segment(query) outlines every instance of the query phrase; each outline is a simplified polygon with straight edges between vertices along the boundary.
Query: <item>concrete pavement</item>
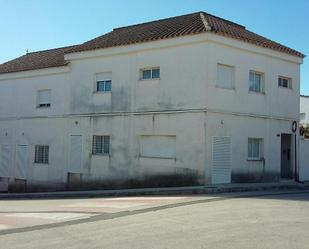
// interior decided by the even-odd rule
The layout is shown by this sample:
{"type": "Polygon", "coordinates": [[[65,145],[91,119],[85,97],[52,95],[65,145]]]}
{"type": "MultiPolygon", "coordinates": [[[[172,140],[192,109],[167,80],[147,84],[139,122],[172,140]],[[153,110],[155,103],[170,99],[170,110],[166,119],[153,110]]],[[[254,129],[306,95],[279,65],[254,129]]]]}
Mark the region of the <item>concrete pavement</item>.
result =
{"type": "MultiPolygon", "coordinates": [[[[52,214],[49,218],[58,219],[58,220],[38,226],[28,226],[10,229],[4,227],[0,234],[0,242],[1,248],[109,248],[290,248],[309,248],[309,193],[304,191],[292,192],[257,192],[248,197],[248,193],[228,194],[212,196],[140,197],[111,198],[62,200],[0,201],[0,214],[18,214],[15,218],[32,219],[31,214],[45,214],[45,218],[49,217],[46,213],[52,214]],[[59,222],[59,217],[54,214],[69,215],[59,222]],[[71,216],[71,214],[77,214],[85,216],[71,216]],[[19,214],[30,214],[30,218],[26,215],[19,214]]],[[[8,220],[13,216],[7,216],[8,220]]],[[[0,215],[0,225],[2,220],[0,215]]]]}

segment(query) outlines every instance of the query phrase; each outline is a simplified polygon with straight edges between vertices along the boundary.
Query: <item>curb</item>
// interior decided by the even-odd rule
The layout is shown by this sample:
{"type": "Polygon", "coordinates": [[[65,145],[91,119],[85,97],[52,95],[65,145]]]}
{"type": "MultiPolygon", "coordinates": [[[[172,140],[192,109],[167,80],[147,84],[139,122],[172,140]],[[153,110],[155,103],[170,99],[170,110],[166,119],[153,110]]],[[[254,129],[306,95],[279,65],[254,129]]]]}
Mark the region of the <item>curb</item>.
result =
{"type": "Polygon", "coordinates": [[[221,193],[242,192],[260,191],[279,190],[309,190],[309,184],[298,183],[285,184],[240,184],[218,185],[182,187],[156,188],[138,189],[107,190],[81,191],[72,191],[50,192],[26,193],[4,193],[0,194],[0,200],[12,199],[45,199],[68,198],[84,198],[107,197],[143,196],[166,195],[180,195],[203,194],[217,194],[221,193]]]}

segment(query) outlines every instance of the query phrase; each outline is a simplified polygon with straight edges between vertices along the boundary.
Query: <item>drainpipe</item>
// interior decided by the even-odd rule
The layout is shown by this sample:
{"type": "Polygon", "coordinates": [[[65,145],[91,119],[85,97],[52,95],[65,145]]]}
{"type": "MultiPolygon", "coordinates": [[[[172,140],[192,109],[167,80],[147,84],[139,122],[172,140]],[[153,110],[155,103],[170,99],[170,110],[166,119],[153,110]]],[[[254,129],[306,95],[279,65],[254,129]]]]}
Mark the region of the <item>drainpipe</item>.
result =
{"type": "Polygon", "coordinates": [[[299,174],[297,164],[297,129],[298,131],[297,126],[297,121],[293,121],[292,126],[292,131],[294,134],[294,148],[295,154],[294,158],[295,162],[294,163],[295,167],[294,172],[294,178],[296,182],[300,183],[299,178],[299,174]]]}

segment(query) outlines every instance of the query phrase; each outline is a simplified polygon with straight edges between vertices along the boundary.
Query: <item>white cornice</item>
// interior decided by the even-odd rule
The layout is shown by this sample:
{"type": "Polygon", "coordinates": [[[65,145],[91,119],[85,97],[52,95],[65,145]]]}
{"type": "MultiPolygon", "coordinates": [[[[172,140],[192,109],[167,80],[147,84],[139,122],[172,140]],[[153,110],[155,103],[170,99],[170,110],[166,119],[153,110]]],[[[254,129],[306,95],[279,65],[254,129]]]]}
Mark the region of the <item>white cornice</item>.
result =
{"type": "Polygon", "coordinates": [[[299,57],[276,51],[271,49],[265,48],[252,44],[235,39],[211,33],[202,33],[204,34],[190,35],[180,37],[155,41],[141,43],[116,47],[79,52],[67,54],[65,56],[65,60],[71,61],[78,60],[89,59],[98,57],[102,57],[118,55],[150,50],[173,47],[182,46],[186,45],[211,42],[240,50],[262,55],[275,58],[286,61],[294,63],[299,64],[303,63],[303,59],[299,57]]]}
{"type": "Polygon", "coordinates": [[[58,74],[66,73],[70,71],[70,70],[69,66],[63,66],[59,67],[55,67],[42,69],[25,71],[10,73],[0,74],[0,81],[5,80],[13,79],[28,78],[42,76],[58,74]]]}

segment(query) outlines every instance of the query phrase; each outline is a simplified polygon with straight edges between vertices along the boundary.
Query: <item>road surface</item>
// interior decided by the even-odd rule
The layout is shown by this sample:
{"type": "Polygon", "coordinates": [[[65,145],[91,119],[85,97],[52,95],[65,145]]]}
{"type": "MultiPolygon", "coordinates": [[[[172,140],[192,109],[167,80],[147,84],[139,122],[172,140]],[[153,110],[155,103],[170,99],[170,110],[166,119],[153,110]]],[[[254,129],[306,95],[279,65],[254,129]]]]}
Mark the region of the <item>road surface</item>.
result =
{"type": "Polygon", "coordinates": [[[234,249],[244,248],[279,249],[309,248],[309,192],[303,192],[274,194],[263,192],[251,197],[235,197],[235,195],[201,196],[134,197],[118,198],[39,200],[0,201],[0,248],[12,249],[17,248],[42,248],[46,249],[87,248],[118,248],[142,249],[149,248],[229,248],[234,249]]]}

